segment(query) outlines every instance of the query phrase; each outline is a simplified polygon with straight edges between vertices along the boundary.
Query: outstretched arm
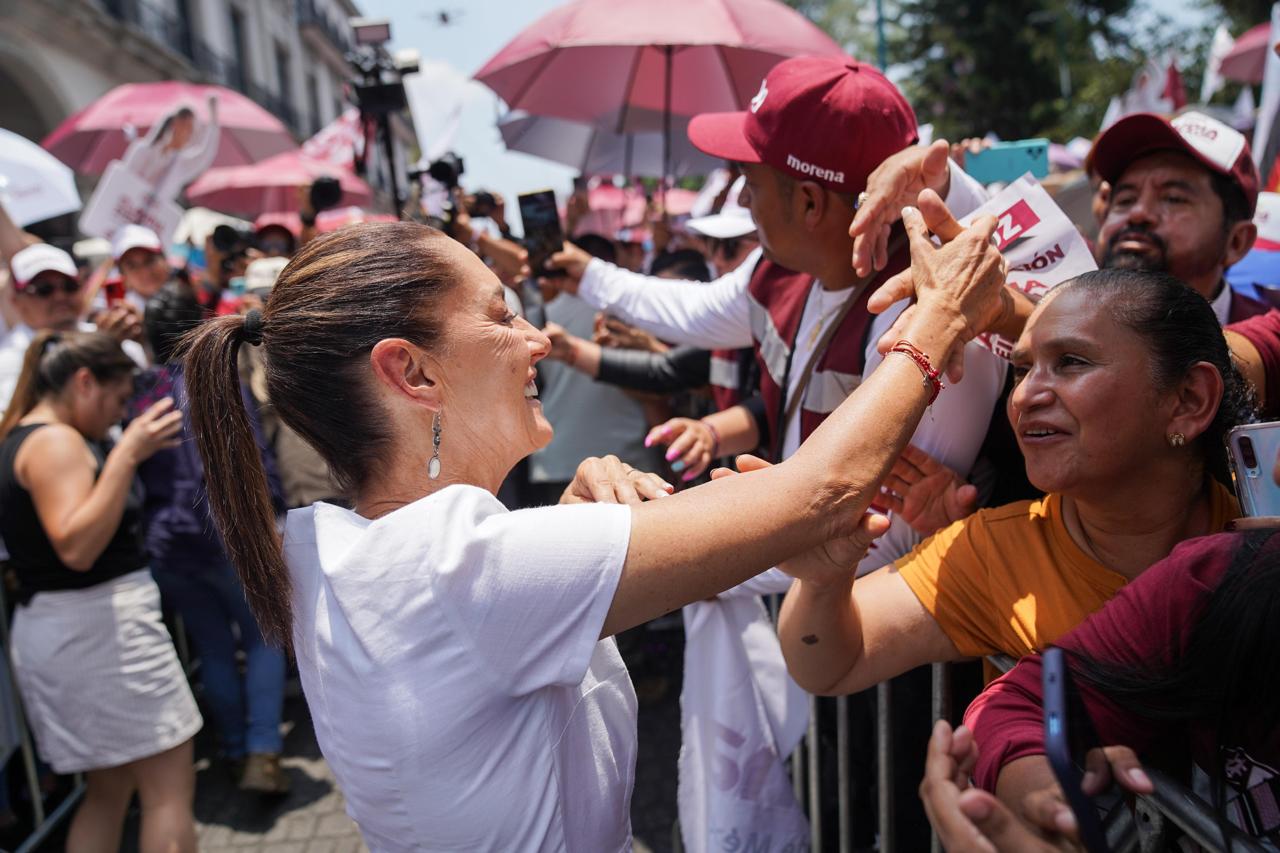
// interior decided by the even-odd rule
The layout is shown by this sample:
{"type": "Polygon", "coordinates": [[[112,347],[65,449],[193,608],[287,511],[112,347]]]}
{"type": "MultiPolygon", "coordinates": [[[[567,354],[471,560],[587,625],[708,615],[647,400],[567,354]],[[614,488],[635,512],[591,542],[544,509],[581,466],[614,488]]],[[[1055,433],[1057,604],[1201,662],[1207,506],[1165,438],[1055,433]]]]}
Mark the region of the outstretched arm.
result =
{"type": "MultiPolygon", "coordinates": [[[[611,635],[697,600],[712,596],[796,555],[831,540],[855,534],[879,484],[907,442],[933,394],[932,385],[922,381],[921,367],[911,357],[896,355],[888,359],[809,438],[793,457],[775,467],[716,481],[670,498],[635,507],[626,562],[602,634],[611,635]]],[[[933,365],[945,363],[953,350],[987,326],[997,309],[992,296],[1003,281],[1004,262],[989,241],[995,221],[984,216],[966,233],[940,250],[930,242],[922,217],[913,209],[905,217],[911,240],[919,308],[903,333],[933,365]]]]}

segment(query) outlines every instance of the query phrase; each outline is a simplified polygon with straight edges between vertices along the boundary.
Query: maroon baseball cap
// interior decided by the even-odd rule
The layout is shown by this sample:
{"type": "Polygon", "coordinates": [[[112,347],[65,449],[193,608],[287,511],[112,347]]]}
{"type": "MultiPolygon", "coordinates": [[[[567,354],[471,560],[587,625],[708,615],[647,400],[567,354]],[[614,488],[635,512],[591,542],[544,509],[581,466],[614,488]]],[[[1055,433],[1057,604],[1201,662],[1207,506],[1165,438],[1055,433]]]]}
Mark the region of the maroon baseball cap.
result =
{"type": "Polygon", "coordinates": [[[1090,155],[1097,174],[1114,185],[1131,163],[1143,156],[1163,150],[1171,150],[1185,153],[1212,172],[1228,177],[1241,188],[1251,212],[1255,209],[1259,191],[1260,180],[1246,137],[1222,122],[1198,112],[1187,112],[1170,120],[1153,113],[1140,113],[1127,116],[1117,121],[1098,138],[1090,155]]]}
{"type": "Polygon", "coordinates": [[[915,112],[897,88],[875,68],[848,58],[820,57],[796,57],[778,64],[769,72],[746,112],[700,114],[691,120],[688,130],[690,141],[706,154],[732,161],[763,164],[801,180],[812,180],[836,192],[855,193],[864,190],[870,173],[891,155],[918,142],[915,112]]]}

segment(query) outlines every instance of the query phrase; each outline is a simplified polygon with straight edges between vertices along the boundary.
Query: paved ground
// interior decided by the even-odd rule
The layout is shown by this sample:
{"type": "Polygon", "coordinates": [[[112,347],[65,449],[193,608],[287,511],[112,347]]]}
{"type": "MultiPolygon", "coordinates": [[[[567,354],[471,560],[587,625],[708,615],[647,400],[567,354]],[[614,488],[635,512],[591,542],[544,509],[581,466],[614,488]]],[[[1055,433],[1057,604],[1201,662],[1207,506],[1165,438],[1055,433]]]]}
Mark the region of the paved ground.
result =
{"type": "MultiPolygon", "coordinates": [[[[285,768],[292,782],[292,790],[284,799],[264,799],[238,791],[223,766],[204,757],[197,765],[197,794],[195,806],[201,853],[353,853],[366,850],[353,823],[345,813],[343,799],[318,748],[304,701],[298,697],[288,699],[285,709],[289,727],[285,745],[285,768]]],[[[203,737],[200,752],[208,754],[212,745],[203,737]]]]}

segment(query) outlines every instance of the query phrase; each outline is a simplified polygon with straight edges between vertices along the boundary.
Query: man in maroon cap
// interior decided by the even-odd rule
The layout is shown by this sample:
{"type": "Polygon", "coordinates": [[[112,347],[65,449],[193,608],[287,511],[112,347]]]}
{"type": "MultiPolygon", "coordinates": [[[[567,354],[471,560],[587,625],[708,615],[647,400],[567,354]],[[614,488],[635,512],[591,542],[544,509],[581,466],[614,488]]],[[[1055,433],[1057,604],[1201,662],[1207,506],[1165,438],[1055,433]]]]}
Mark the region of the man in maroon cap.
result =
{"type": "MultiPolygon", "coordinates": [[[[707,348],[754,347],[761,370],[764,425],[739,406],[684,425],[685,434],[655,437],[671,445],[678,474],[682,463],[704,465],[712,457],[768,447],[774,459],[785,459],[882,359],[875,346],[902,306],[880,315],[870,315],[865,302],[881,283],[910,263],[900,224],[893,229],[886,265],[861,277],[851,267],[852,240],[848,231],[859,195],[876,166],[917,142],[915,114],[894,85],[872,67],[848,59],[801,57],[782,62],[771,71],[745,112],[698,115],[689,126],[690,140],[703,151],[740,164],[746,186],[740,198],[757,224],[761,248],[734,271],[707,286],[653,280],[588,257],[571,247],[551,260],[569,273],[568,287],[592,305],[667,340],[707,348]],[[679,459],[691,445],[708,448],[696,464],[679,459]]],[[[983,439],[1004,378],[1005,364],[975,344],[967,350],[963,389],[942,393],[912,442],[955,470],[968,473],[983,439]]],[[[985,200],[981,188],[964,174],[945,165],[938,187],[956,213],[963,216],[985,200]]],[[[861,567],[869,571],[907,552],[920,538],[900,518],[861,567]]]]}
{"type": "MultiPolygon", "coordinates": [[[[910,256],[901,224],[887,230],[884,265],[860,275],[851,267],[850,223],[869,176],[881,163],[917,143],[916,119],[910,106],[890,81],[870,66],[847,59],[802,57],[781,62],[768,74],[747,111],[697,116],[689,125],[689,138],[700,150],[739,164],[746,183],[739,200],[751,210],[761,245],[740,267],[707,286],[654,280],[584,256],[571,246],[551,260],[570,274],[568,287],[589,303],[669,341],[708,348],[755,347],[765,420],[761,426],[745,406],[736,406],[698,421],[682,421],[678,432],[650,437],[672,447],[667,456],[679,474],[695,448],[698,467],[715,457],[768,447],[774,460],[785,459],[883,359],[875,346],[904,306],[873,316],[866,300],[887,278],[909,266],[910,256]]],[[[987,350],[972,344],[966,349],[963,386],[942,391],[911,442],[962,475],[967,475],[983,441],[1005,378],[1006,365],[987,350]]],[[[967,214],[986,200],[982,189],[942,155],[931,183],[957,215],[967,214]]],[[[891,526],[858,569],[869,572],[907,553],[921,538],[902,517],[891,513],[891,526]]],[[[776,570],[750,583],[760,591],[785,591],[790,580],[776,570]]]]}
{"type": "Polygon", "coordinates": [[[1112,186],[1096,247],[1099,266],[1170,272],[1209,299],[1221,323],[1237,322],[1268,310],[1267,306],[1230,289],[1223,273],[1250,250],[1258,232],[1252,220],[1259,189],[1259,178],[1245,137],[1225,124],[1199,113],[1189,112],[1170,120],[1154,114],[1132,114],[1113,124],[1097,141],[1091,157],[1098,174],[1112,186]]]}

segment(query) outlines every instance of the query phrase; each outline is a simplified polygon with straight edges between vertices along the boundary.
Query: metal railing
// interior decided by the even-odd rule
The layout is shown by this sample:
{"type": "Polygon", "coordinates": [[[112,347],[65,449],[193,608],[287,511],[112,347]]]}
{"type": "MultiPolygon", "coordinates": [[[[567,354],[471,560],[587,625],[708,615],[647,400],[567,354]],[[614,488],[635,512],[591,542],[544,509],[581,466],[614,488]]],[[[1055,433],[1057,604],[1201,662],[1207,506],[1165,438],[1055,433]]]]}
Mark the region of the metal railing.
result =
{"type": "MultiPolygon", "coordinates": [[[[806,736],[791,757],[790,766],[795,794],[810,820],[811,850],[850,853],[854,850],[854,794],[849,762],[851,739],[849,723],[849,697],[827,698],[810,697],[810,721],[806,736]],[[833,803],[836,813],[836,838],[826,838],[826,814],[833,803]],[[834,703],[835,719],[833,725],[823,725],[822,703],[834,703]],[[837,784],[834,798],[827,796],[822,783],[833,776],[837,784]],[[835,749],[824,753],[819,744],[834,731],[835,749]],[[824,767],[833,764],[835,773],[824,772],[824,767]]],[[[1113,853],[1154,853],[1177,849],[1178,840],[1185,837],[1208,851],[1224,851],[1220,826],[1212,807],[1172,778],[1152,768],[1144,768],[1156,786],[1154,794],[1136,797],[1132,810],[1120,796],[1108,802],[1103,825],[1113,853]]],[[[894,819],[894,720],[891,682],[883,682],[875,687],[877,784],[877,848],[880,853],[893,853],[898,849],[894,819]]],[[[949,664],[931,665],[931,719],[950,718],[952,701],[949,664]]],[[[1237,831],[1232,833],[1232,853],[1275,853],[1275,849],[1237,831]]],[[[993,655],[986,661],[1002,674],[1012,668],[1017,660],[1005,655],[993,655]]],[[[932,850],[937,853],[941,850],[936,834],[932,837],[932,850]]],[[[770,603],[776,620],[777,605],[770,603]]],[[[913,769],[922,775],[922,767],[913,769]]]]}
{"type": "MultiPolygon", "coordinates": [[[[13,704],[11,710],[19,731],[18,755],[22,764],[23,778],[31,809],[31,824],[33,828],[14,853],[29,853],[40,848],[47,838],[72,814],[84,795],[86,788],[83,776],[79,773],[73,776],[73,787],[51,811],[47,811],[39,777],[39,768],[27,719],[14,676],[10,653],[9,610],[2,583],[0,586],[0,645],[2,649],[4,674],[13,704]]],[[[14,757],[8,754],[0,764],[0,773],[7,773],[7,763],[14,757]]],[[[10,801],[14,801],[14,791],[10,789],[10,801]]]]}
{"type": "Polygon", "coordinates": [[[245,66],[238,58],[221,53],[193,31],[186,20],[147,0],[103,0],[103,6],[114,18],[159,45],[185,59],[196,73],[207,81],[231,88],[246,95],[277,117],[297,135],[303,131],[298,112],[285,95],[277,94],[250,80],[245,66]]]}
{"type": "Polygon", "coordinates": [[[314,0],[295,0],[295,13],[297,21],[299,27],[313,27],[320,31],[339,52],[344,54],[354,49],[354,43],[351,35],[338,26],[334,24],[330,18],[321,12],[314,0]]]}

